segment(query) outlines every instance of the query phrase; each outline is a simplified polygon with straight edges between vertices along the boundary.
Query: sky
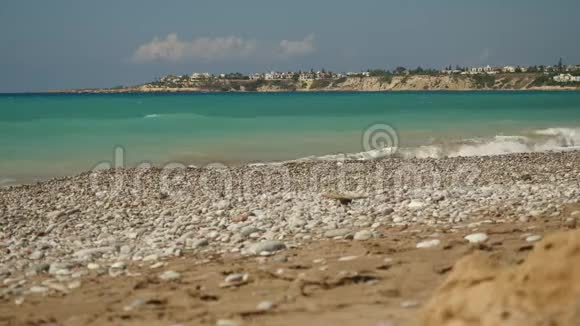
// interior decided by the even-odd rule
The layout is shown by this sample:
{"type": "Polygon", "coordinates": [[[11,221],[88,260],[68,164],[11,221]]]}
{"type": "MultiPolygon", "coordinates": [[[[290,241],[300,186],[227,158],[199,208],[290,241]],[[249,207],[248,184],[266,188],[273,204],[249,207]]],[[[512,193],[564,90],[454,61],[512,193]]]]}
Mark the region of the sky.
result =
{"type": "Polygon", "coordinates": [[[273,70],[325,69],[340,72],[359,71],[371,68],[393,69],[398,66],[432,68],[448,66],[556,64],[560,57],[568,64],[580,64],[579,18],[580,1],[576,0],[351,0],[243,0],[198,0],[98,0],[0,0],[0,92],[28,92],[67,88],[108,87],[143,83],[167,74],[190,74],[194,72],[261,72],[273,70]]]}

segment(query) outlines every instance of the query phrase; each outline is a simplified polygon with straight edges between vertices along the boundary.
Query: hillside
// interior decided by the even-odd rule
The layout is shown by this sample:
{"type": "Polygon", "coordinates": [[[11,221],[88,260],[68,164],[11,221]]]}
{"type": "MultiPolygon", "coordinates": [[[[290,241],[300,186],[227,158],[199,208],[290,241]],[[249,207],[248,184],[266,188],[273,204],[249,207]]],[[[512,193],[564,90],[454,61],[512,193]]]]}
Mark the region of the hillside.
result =
{"type": "Polygon", "coordinates": [[[522,73],[513,73],[511,74],[483,75],[414,75],[379,77],[346,77],[337,79],[299,80],[234,80],[220,79],[194,80],[178,84],[171,84],[156,82],[136,86],[104,89],[67,90],[63,92],[121,93],[128,92],[274,92],[297,91],[446,91],[499,90],[580,90],[580,85],[556,85],[545,78],[542,74],[522,73]]]}

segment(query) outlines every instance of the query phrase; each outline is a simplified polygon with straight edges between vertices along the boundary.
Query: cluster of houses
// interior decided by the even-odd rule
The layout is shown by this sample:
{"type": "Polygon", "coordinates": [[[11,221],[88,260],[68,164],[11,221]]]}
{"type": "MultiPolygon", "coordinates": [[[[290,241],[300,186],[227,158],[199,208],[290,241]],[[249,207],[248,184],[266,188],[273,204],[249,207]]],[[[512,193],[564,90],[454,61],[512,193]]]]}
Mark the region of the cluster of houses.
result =
{"type": "MultiPolygon", "coordinates": [[[[281,72],[274,71],[263,73],[252,73],[247,76],[239,75],[241,78],[238,79],[261,80],[299,80],[303,81],[321,79],[335,79],[350,76],[367,77],[371,76],[369,72],[358,72],[338,73],[322,70],[323,71],[291,72],[293,71],[281,72]]],[[[170,75],[164,76],[159,79],[160,82],[178,83],[187,80],[225,79],[227,79],[231,74],[223,74],[215,75],[208,73],[197,73],[197,72],[190,75],[170,75]]]]}
{"type": "Polygon", "coordinates": [[[296,72],[289,71],[287,72],[277,72],[275,71],[263,73],[253,73],[249,75],[249,80],[286,80],[295,79],[303,81],[307,80],[324,79],[331,79],[340,78],[357,74],[360,75],[364,75],[368,76],[369,72],[351,73],[336,73],[328,71],[324,71],[296,72]]]}
{"type": "Polygon", "coordinates": [[[580,66],[571,65],[565,66],[544,66],[536,67],[514,66],[493,67],[493,66],[488,65],[484,66],[465,68],[460,68],[452,69],[451,67],[442,69],[441,72],[444,74],[454,74],[469,75],[486,74],[511,73],[523,73],[532,71],[537,72],[552,73],[560,71],[564,71],[568,72],[580,70],[580,66]]]}
{"type": "Polygon", "coordinates": [[[556,76],[553,77],[553,80],[559,83],[565,83],[576,82],[580,82],[580,76],[574,76],[568,73],[566,74],[560,74],[556,76]]]}
{"type": "MultiPolygon", "coordinates": [[[[298,80],[302,81],[324,79],[336,79],[346,77],[369,77],[371,73],[367,71],[359,72],[337,73],[323,70],[319,71],[304,71],[292,72],[294,71],[280,72],[274,71],[263,73],[252,73],[246,76],[239,73],[233,74],[224,74],[214,75],[210,73],[194,73],[190,75],[168,75],[160,78],[160,82],[177,83],[190,80],[223,79],[229,79],[270,80],[298,80]]],[[[488,65],[478,67],[462,68],[458,67],[454,69],[450,66],[441,70],[441,74],[453,74],[468,75],[509,73],[542,72],[546,74],[560,73],[561,74],[553,77],[554,81],[562,83],[571,82],[580,82],[580,77],[572,75],[568,73],[564,74],[563,72],[569,72],[580,71],[580,66],[571,65],[567,66],[535,66],[531,67],[517,66],[510,66],[496,67],[488,65]]],[[[402,68],[404,74],[408,74],[412,72],[402,68]]],[[[402,73],[396,71],[394,73],[402,73]]]]}
{"type": "Polygon", "coordinates": [[[474,67],[462,69],[454,69],[444,68],[441,72],[445,74],[459,74],[465,75],[488,74],[508,73],[523,72],[527,72],[528,68],[519,66],[514,66],[494,67],[487,65],[488,66],[474,67]]]}

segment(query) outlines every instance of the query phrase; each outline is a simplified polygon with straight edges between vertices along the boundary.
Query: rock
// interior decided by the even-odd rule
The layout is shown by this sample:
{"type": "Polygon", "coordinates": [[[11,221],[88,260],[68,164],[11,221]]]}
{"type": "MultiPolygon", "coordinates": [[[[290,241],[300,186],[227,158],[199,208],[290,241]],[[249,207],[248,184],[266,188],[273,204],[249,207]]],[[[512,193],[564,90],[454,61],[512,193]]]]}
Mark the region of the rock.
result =
{"type": "Polygon", "coordinates": [[[577,224],[577,222],[576,218],[570,217],[571,218],[566,218],[563,223],[563,227],[564,226],[568,228],[572,229],[576,228],[577,224]]]}
{"type": "Polygon", "coordinates": [[[354,234],[354,240],[360,241],[364,241],[368,240],[372,237],[372,233],[370,231],[366,230],[362,230],[354,234]]]}
{"type": "Polygon", "coordinates": [[[231,218],[232,222],[243,222],[247,220],[249,218],[250,214],[251,213],[243,213],[231,218]]]}
{"type": "Polygon", "coordinates": [[[77,251],[73,254],[75,257],[82,258],[92,258],[99,257],[104,254],[113,252],[116,249],[113,247],[99,247],[97,248],[92,248],[82,249],[77,251]]]}
{"type": "Polygon", "coordinates": [[[128,245],[124,245],[120,248],[119,253],[122,255],[129,255],[131,253],[132,249],[132,247],[128,245]]]}
{"type": "Polygon", "coordinates": [[[174,281],[180,279],[181,276],[180,273],[174,271],[168,270],[170,271],[165,271],[165,272],[159,275],[159,278],[164,281],[174,281]]]}
{"type": "Polygon", "coordinates": [[[145,262],[157,261],[159,258],[160,257],[156,254],[150,254],[152,255],[148,255],[144,257],[143,257],[142,261],[145,262]]]}
{"type": "Polygon", "coordinates": [[[255,243],[249,246],[247,250],[250,254],[258,255],[264,252],[269,253],[286,249],[286,245],[283,242],[279,241],[264,241],[256,243],[255,243]]]}
{"type": "Polygon", "coordinates": [[[341,229],[337,229],[326,231],[324,234],[325,237],[329,238],[342,237],[346,236],[351,233],[351,230],[350,229],[342,228],[341,229]]]}
{"type": "Polygon", "coordinates": [[[35,250],[29,257],[29,259],[34,260],[39,260],[43,258],[44,257],[44,253],[43,251],[35,250]]]}
{"type": "Polygon", "coordinates": [[[248,278],[248,274],[246,273],[233,273],[235,274],[230,274],[225,278],[224,282],[229,283],[237,283],[245,280],[248,278]]]}
{"type": "Polygon", "coordinates": [[[535,218],[538,217],[542,216],[545,213],[541,210],[533,210],[529,212],[529,214],[530,216],[535,218]]]}
{"type": "Polygon", "coordinates": [[[328,194],[323,194],[322,197],[330,199],[337,200],[340,204],[344,205],[348,205],[349,204],[354,200],[368,198],[365,196],[353,195],[349,194],[331,193],[326,193],[328,194]]]}
{"type": "Polygon", "coordinates": [[[49,288],[40,286],[34,286],[29,289],[29,293],[38,294],[43,294],[48,292],[49,290],[49,288]]]}
{"type": "Polygon", "coordinates": [[[208,239],[202,238],[204,239],[196,239],[192,241],[189,245],[192,249],[197,249],[208,246],[209,244],[209,243],[208,239]]]}
{"type": "Polygon", "coordinates": [[[525,240],[527,241],[525,242],[536,242],[542,239],[542,236],[538,235],[529,235],[531,236],[527,236],[525,240]]]}
{"type": "Polygon", "coordinates": [[[422,249],[423,248],[432,248],[440,245],[441,241],[437,239],[431,239],[433,240],[428,240],[420,242],[416,245],[416,248],[422,249]]]}
{"type": "Polygon", "coordinates": [[[414,210],[420,209],[426,206],[427,205],[423,202],[418,200],[412,200],[407,206],[409,209],[414,210]]]}
{"type": "Polygon", "coordinates": [[[358,256],[345,256],[338,258],[338,261],[342,262],[355,260],[356,258],[357,260],[358,256]]]}
{"type": "Polygon", "coordinates": [[[580,211],[576,211],[572,212],[570,216],[573,217],[580,217],[580,211]]]}
{"type": "Polygon", "coordinates": [[[522,261],[499,263],[496,257],[477,251],[459,260],[443,284],[432,294],[429,302],[422,312],[423,319],[419,324],[427,326],[444,325],[541,325],[547,323],[553,325],[580,325],[580,317],[577,306],[580,293],[580,272],[580,235],[580,231],[569,231],[551,234],[538,245],[533,246],[533,251],[522,261]]]}
{"type": "Polygon", "coordinates": [[[405,220],[404,218],[400,216],[396,216],[395,218],[394,216],[392,221],[395,223],[400,223],[404,221],[405,220]]]}
{"type": "Polygon", "coordinates": [[[47,214],[47,218],[50,220],[58,218],[65,215],[65,212],[61,210],[56,210],[58,211],[54,211],[47,214]]]}
{"type": "Polygon", "coordinates": [[[63,293],[69,293],[69,289],[65,286],[59,283],[47,282],[43,282],[43,286],[44,285],[49,288],[57,291],[63,293]]]}
{"type": "Polygon", "coordinates": [[[52,263],[49,268],[48,273],[52,275],[67,275],[71,273],[69,269],[72,265],[65,263],[52,263]]]}
{"type": "Polygon", "coordinates": [[[240,232],[240,233],[243,237],[247,237],[251,235],[252,233],[259,232],[263,232],[260,229],[252,226],[246,226],[248,227],[244,227],[240,232]]]}
{"type": "Polygon", "coordinates": [[[272,258],[273,263],[274,262],[279,263],[283,263],[288,261],[288,257],[284,255],[279,255],[272,258]]]}
{"type": "Polygon", "coordinates": [[[122,261],[120,261],[113,263],[111,266],[112,269],[117,269],[121,270],[126,268],[127,266],[127,264],[126,263],[122,261]]]}
{"type": "Polygon", "coordinates": [[[56,228],[58,227],[58,224],[56,223],[51,223],[51,225],[50,223],[46,229],[45,229],[44,233],[48,235],[49,234],[56,228]]]}
{"type": "Polygon", "coordinates": [[[484,233],[475,233],[465,236],[464,239],[466,240],[470,243],[475,244],[482,243],[488,240],[488,235],[484,233]]]}
{"type": "Polygon", "coordinates": [[[125,268],[126,270],[127,265],[126,263],[122,261],[119,261],[112,264],[109,269],[109,275],[112,277],[116,277],[125,273],[125,268]]]}
{"type": "Polygon", "coordinates": [[[249,274],[245,273],[234,273],[236,274],[231,274],[226,277],[223,283],[220,284],[220,287],[224,288],[240,286],[247,283],[249,279],[249,274]]]}
{"type": "Polygon", "coordinates": [[[234,320],[224,319],[220,319],[216,321],[216,326],[239,326],[242,325],[238,322],[234,320]]]}
{"type": "Polygon", "coordinates": [[[415,308],[419,306],[419,303],[415,301],[404,301],[400,303],[401,308],[408,309],[415,308]]]}
{"type": "Polygon", "coordinates": [[[50,269],[50,265],[48,264],[35,264],[37,265],[33,265],[31,269],[36,273],[41,273],[48,272],[50,269]]]}
{"type": "Polygon", "coordinates": [[[82,284],[80,280],[75,280],[69,283],[68,282],[67,288],[73,290],[71,289],[76,289],[81,287],[82,284]]]}
{"type": "Polygon", "coordinates": [[[219,200],[215,205],[215,207],[219,210],[224,210],[230,207],[230,202],[226,200],[219,200]]]}
{"type": "Polygon", "coordinates": [[[128,305],[123,308],[124,311],[131,311],[136,309],[146,304],[146,301],[142,299],[138,298],[140,299],[136,299],[133,301],[128,305]]]}
{"type": "Polygon", "coordinates": [[[273,302],[269,301],[263,301],[257,304],[256,308],[259,311],[267,311],[273,309],[275,305],[274,304],[273,302]]]}
{"type": "Polygon", "coordinates": [[[100,268],[100,265],[99,265],[95,263],[89,263],[87,266],[88,269],[91,270],[95,270],[100,268]]]}

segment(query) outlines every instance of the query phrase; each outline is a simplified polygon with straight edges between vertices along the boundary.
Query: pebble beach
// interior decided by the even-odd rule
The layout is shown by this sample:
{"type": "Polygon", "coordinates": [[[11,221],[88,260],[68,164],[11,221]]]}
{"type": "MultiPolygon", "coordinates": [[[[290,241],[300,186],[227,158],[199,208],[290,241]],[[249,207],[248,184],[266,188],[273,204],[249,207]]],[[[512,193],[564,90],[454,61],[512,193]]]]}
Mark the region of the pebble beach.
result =
{"type": "MultiPolygon", "coordinates": [[[[487,242],[490,235],[479,228],[550,221],[551,225],[574,227],[580,213],[569,209],[580,202],[580,151],[567,151],[493,156],[428,159],[405,159],[391,158],[369,161],[337,161],[301,162],[233,167],[121,169],[113,169],[50,180],[35,184],[7,187],[0,190],[0,294],[2,305],[18,302],[24,307],[29,297],[65,295],[84,287],[86,277],[115,281],[140,275],[139,269],[153,270],[161,282],[179,282],[183,274],[167,267],[167,262],[185,259],[193,264],[216,262],[227,257],[261,263],[268,261],[283,263],[289,259],[287,253],[320,245],[377,242],[398,238],[414,250],[432,250],[446,244],[445,234],[466,234],[457,240],[471,246],[487,242]]],[[[223,288],[236,287],[248,281],[248,275],[234,269],[223,273],[223,288]]],[[[525,229],[520,236],[523,244],[542,240],[540,232],[525,229]]],[[[241,325],[247,316],[230,312],[231,325],[241,325]]],[[[214,316],[196,321],[214,325],[222,319],[214,316]]],[[[258,305],[260,311],[272,310],[278,302],[258,305]]],[[[345,255],[337,258],[346,262],[361,257],[345,255]]]]}

